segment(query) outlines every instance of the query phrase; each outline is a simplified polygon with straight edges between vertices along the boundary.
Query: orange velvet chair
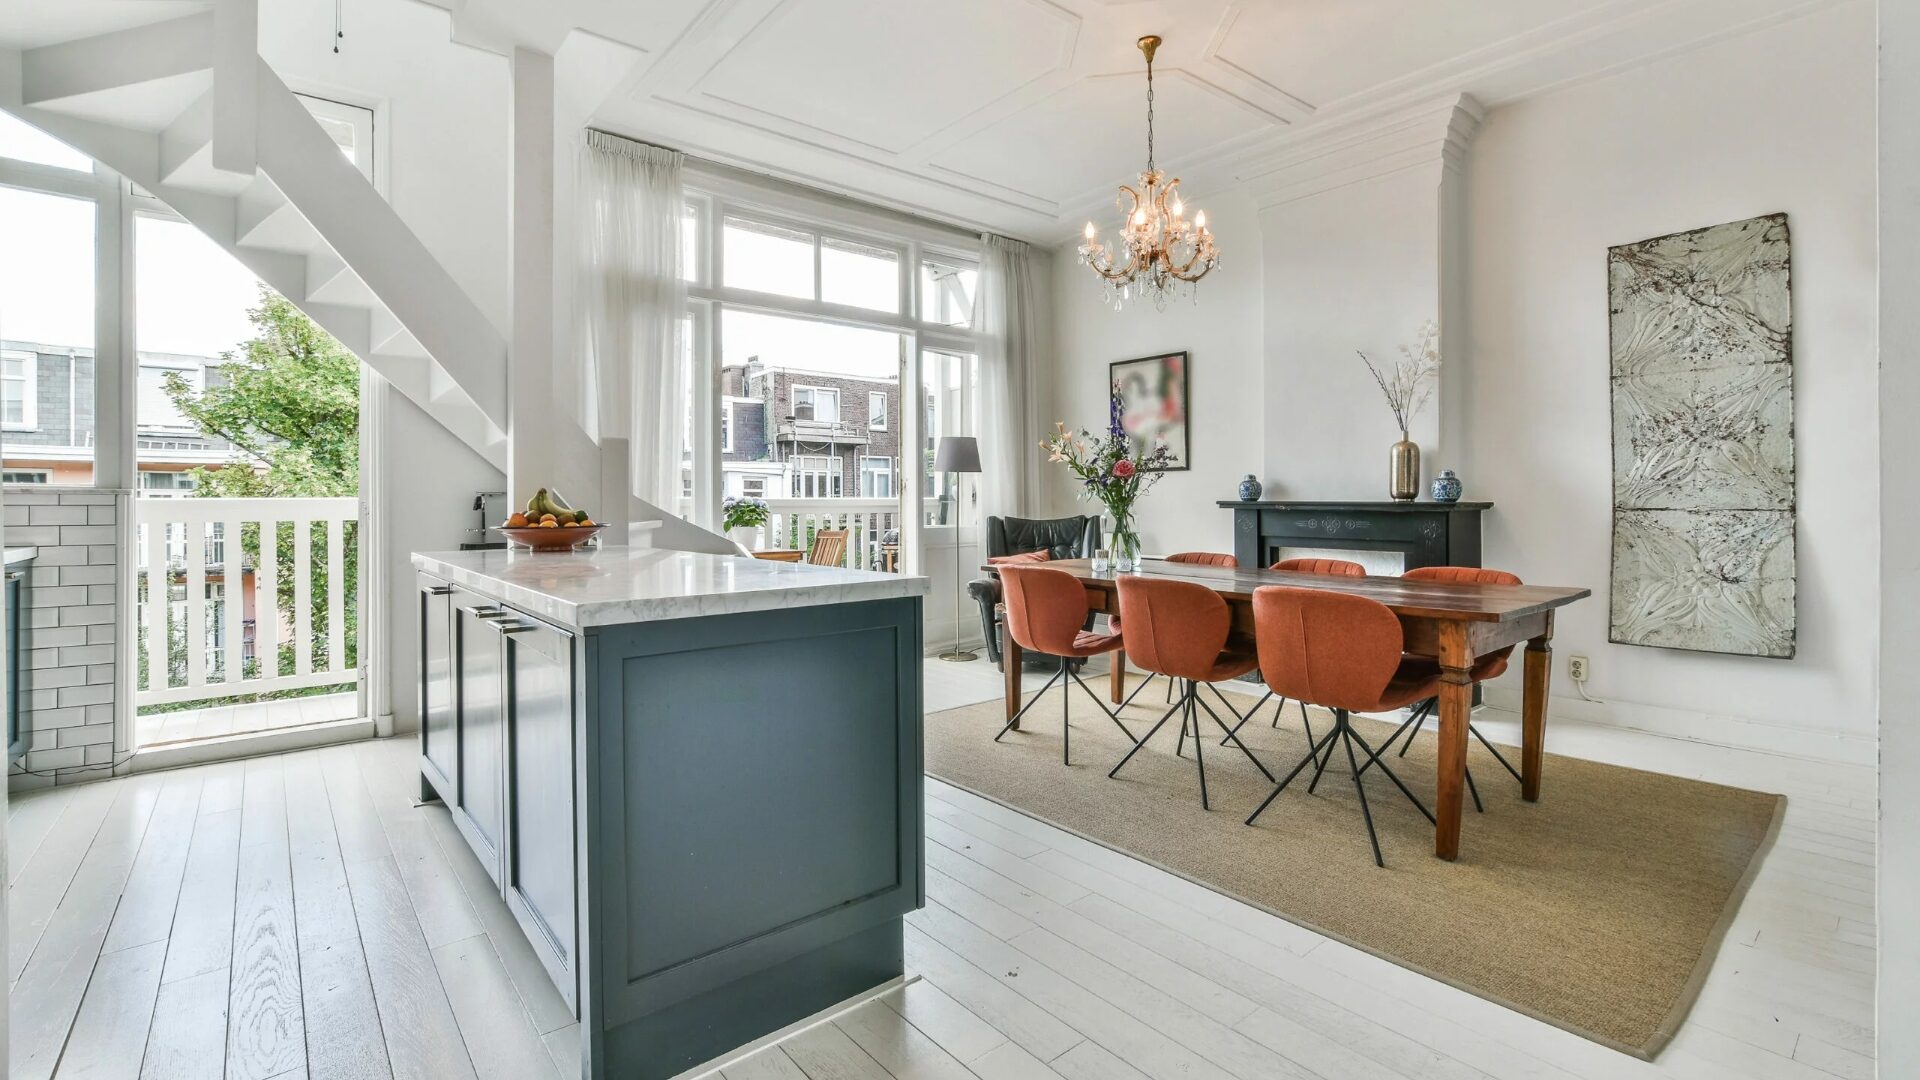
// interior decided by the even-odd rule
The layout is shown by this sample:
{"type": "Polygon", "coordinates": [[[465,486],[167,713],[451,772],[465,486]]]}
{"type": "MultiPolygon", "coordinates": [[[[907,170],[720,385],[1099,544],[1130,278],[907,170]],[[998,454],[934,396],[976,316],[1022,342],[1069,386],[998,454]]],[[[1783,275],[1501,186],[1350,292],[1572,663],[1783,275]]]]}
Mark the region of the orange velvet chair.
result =
{"type": "MultiPolygon", "coordinates": [[[[1476,584],[1521,585],[1521,579],[1511,572],[1478,567],[1436,566],[1408,570],[1401,576],[1411,581],[1476,584]]],[[[1475,684],[1497,677],[1506,670],[1514,647],[1508,646],[1477,658],[1469,673],[1475,684]]],[[[1399,756],[1403,756],[1437,706],[1437,698],[1421,703],[1402,726],[1384,745],[1389,746],[1405,732],[1405,740],[1400,747],[1399,756]]],[[[1522,775],[1496,747],[1469,722],[1469,731],[1518,782],[1522,775]]],[[[1477,810],[1485,811],[1469,769],[1467,782],[1477,810]]]]}
{"type": "MultiPolygon", "coordinates": [[[[1166,556],[1164,562],[1230,568],[1237,568],[1239,564],[1236,556],[1227,553],[1199,552],[1176,552],[1166,556]]],[[[1123,709],[1132,703],[1133,699],[1154,679],[1156,673],[1148,673],[1148,677],[1117,707],[1123,709]]],[[[1122,634],[1122,615],[1114,614],[1108,617],[1109,633],[1122,634]]],[[[1172,703],[1173,682],[1169,679],[1164,703],[1172,703]]],[[[1114,662],[1124,664],[1124,654],[1114,662]]]]}
{"type": "MultiPolygon", "coordinates": [[[[1059,658],[1059,668],[993,739],[998,743],[1054,683],[1071,678],[1132,741],[1133,735],[1080,678],[1075,661],[1121,649],[1121,637],[1085,631],[1090,606],[1083,586],[1071,574],[1037,565],[1002,564],[999,570],[1005,608],[1004,629],[1023,649],[1059,658]]],[[[1063,762],[1070,765],[1069,687],[1062,681],[1062,740],[1063,762]]]]}
{"type": "Polygon", "coordinates": [[[1290,558],[1279,560],[1270,566],[1269,570],[1358,577],[1366,576],[1365,568],[1360,564],[1346,560],[1327,558],[1290,558]]]}
{"type": "Polygon", "coordinates": [[[1399,620],[1388,607],[1370,598],[1321,590],[1268,585],[1254,591],[1253,603],[1258,660],[1263,677],[1273,692],[1333,709],[1336,728],[1310,749],[1246,821],[1250,826],[1311,761],[1316,766],[1309,793],[1316,788],[1337,740],[1344,746],[1377,866],[1384,865],[1363,782],[1364,771],[1376,765],[1431,822],[1433,816],[1350,724],[1350,713],[1390,711],[1436,695],[1440,672],[1433,660],[1402,655],[1403,635],[1399,620]],[[1367,757],[1362,767],[1355,746],[1367,757]],[[1323,746],[1328,750],[1325,761],[1318,755],[1323,746]]]}
{"type": "MultiPolygon", "coordinates": [[[[1366,577],[1366,570],[1361,564],[1346,560],[1327,558],[1290,558],[1277,561],[1269,566],[1270,570],[1335,576],[1366,577]]],[[[1315,741],[1306,704],[1303,700],[1298,704],[1310,746],[1315,741]]],[[[1277,728],[1287,700],[1285,696],[1280,696],[1270,726],[1277,728]]],[[[1271,687],[1246,715],[1249,720],[1273,693],[1271,687]]],[[[1236,733],[1245,722],[1244,718],[1234,729],[1236,733]]]]}
{"type": "Polygon", "coordinates": [[[1189,733],[1193,736],[1203,809],[1210,808],[1198,720],[1199,709],[1205,709],[1230,739],[1271,780],[1273,775],[1198,695],[1198,685],[1239,677],[1256,667],[1255,656],[1229,648],[1231,617],[1225,600],[1204,585],[1150,576],[1122,576],[1118,588],[1126,651],[1140,669],[1183,681],[1179,698],[1108,774],[1112,778],[1177,711],[1182,715],[1181,746],[1189,733]]]}

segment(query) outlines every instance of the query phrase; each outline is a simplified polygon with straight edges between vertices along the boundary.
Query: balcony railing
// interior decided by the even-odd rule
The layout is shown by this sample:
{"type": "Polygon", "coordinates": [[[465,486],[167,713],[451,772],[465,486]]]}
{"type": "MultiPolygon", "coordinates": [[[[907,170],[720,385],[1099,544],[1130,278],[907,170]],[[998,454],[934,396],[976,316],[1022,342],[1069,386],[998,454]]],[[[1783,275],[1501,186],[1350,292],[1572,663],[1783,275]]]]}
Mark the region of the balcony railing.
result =
{"type": "Polygon", "coordinates": [[[358,682],[354,574],[357,558],[358,502],[354,498],[158,499],[134,500],[140,668],[135,698],[137,706],[170,705],[358,682]]]}
{"type": "Polygon", "coordinates": [[[885,572],[898,572],[900,508],[898,500],[880,498],[774,499],[766,500],[773,519],[760,529],[758,547],[810,550],[815,535],[822,530],[846,529],[849,535],[841,566],[885,572]]]}
{"type": "Polygon", "coordinates": [[[828,421],[794,417],[786,417],[777,422],[775,428],[776,437],[806,442],[821,442],[851,444],[866,444],[870,442],[870,429],[866,424],[844,421],[828,421]]]}

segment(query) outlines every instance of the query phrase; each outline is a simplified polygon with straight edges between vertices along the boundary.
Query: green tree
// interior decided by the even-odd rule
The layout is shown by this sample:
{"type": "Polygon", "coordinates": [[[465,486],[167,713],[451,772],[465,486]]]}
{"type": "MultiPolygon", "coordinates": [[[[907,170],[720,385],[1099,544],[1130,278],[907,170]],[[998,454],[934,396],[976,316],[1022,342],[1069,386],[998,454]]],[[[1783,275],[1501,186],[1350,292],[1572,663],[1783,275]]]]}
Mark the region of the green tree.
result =
{"type": "MultiPolygon", "coordinates": [[[[359,489],[359,407],[360,361],[283,296],[261,284],[259,305],[247,312],[255,336],[222,356],[221,381],[198,390],[177,373],[167,374],[163,389],[178,409],[204,436],[233,445],[232,459],[218,468],[194,468],[195,498],[272,498],[357,496],[359,489]]],[[[327,663],[325,525],[316,523],[309,538],[312,652],[316,669],[327,663]]],[[[357,528],[350,522],[343,537],[343,635],[347,667],[355,666],[357,650],[357,528]]],[[[281,572],[276,587],[281,611],[294,609],[294,525],[282,522],[273,538],[281,572]]],[[[248,565],[259,566],[259,525],[243,524],[241,547],[248,565]]],[[[293,647],[285,644],[273,658],[279,674],[293,673],[293,647]]],[[[257,640],[271,640],[272,629],[256,627],[257,640]]],[[[271,694],[275,697],[322,692],[327,688],[271,694]]],[[[256,658],[246,675],[253,676],[261,658],[256,658]]]]}

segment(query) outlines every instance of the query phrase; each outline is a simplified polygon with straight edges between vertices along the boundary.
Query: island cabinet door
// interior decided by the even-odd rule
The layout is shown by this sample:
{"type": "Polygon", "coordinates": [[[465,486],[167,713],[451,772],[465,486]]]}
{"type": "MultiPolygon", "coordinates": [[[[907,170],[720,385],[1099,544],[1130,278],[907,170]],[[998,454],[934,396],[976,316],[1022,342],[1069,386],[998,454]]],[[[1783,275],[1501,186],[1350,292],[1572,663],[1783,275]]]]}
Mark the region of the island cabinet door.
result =
{"type": "Polygon", "coordinates": [[[419,580],[417,603],[419,620],[418,697],[422,773],[437,794],[449,807],[457,805],[458,748],[455,734],[454,671],[452,648],[452,585],[423,575],[419,580]]]}
{"type": "Polygon", "coordinates": [[[501,862],[506,825],[502,647],[498,624],[511,615],[502,607],[476,595],[458,589],[453,595],[453,649],[455,673],[458,775],[456,779],[457,800],[452,806],[454,822],[497,885],[501,880],[501,862]]]}
{"type": "Polygon", "coordinates": [[[576,837],[574,639],[570,634],[522,616],[496,622],[504,640],[508,829],[504,884],[508,906],[570,1007],[576,1003],[576,837]]]}

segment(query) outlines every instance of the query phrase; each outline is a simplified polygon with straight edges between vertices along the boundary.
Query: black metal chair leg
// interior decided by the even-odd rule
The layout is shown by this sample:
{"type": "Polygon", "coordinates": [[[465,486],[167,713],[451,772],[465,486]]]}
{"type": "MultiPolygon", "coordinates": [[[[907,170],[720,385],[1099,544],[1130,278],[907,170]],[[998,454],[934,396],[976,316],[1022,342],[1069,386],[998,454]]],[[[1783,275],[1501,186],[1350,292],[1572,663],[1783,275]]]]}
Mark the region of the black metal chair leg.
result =
{"type": "Polygon", "coordinates": [[[1384,862],[1373,823],[1353,747],[1353,733],[1344,711],[1336,712],[1336,721],[1345,737],[1344,744],[1348,756],[1353,779],[1361,806],[1376,864],[1379,868],[1384,868],[1384,862]]]}
{"type": "MultiPolygon", "coordinates": [[[[1311,745],[1314,741],[1314,737],[1307,706],[1303,700],[1298,703],[1302,718],[1305,731],[1311,745]]],[[[1331,759],[1332,747],[1328,747],[1328,758],[1331,759]]]]}
{"type": "MultiPolygon", "coordinates": [[[[1259,760],[1252,752],[1208,705],[1196,696],[1196,700],[1207,712],[1226,734],[1222,745],[1230,743],[1240,749],[1255,765],[1270,782],[1274,781],[1274,776],[1259,760]]],[[[1196,740],[1198,739],[1196,716],[1196,740]]]]}
{"type": "Polygon", "coordinates": [[[1311,745],[1308,754],[1303,756],[1291,771],[1275,787],[1269,795],[1246,820],[1246,825],[1252,825],[1255,819],[1272,803],[1309,763],[1318,761],[1321,746],[1330,744],[1338,732],[1328,735],[1321,745],[1311,745]]]}
{"type": "Polygon", "coordinates": [[[1077,672],[1069,672],[1072,678],[1094,703],[1126,736],[1130,742],[1137,741],[1131,731],[1113,710],[1108,709],[1105,703],[1096,692],[1091,689],[1077,672]]]}
{"type": "Polygon", "coordinates": [[[1521,774],[1473,725],[1469,722],[1469,732],[1480,741],[1483,745],[1517,781],[1522,780],[1521,774]]]}
{"type": "Polygon", "coordinates": [[[1403,758],[1417,736],[1438,700],[1437,697],[1427,699],[1418,706],[1414,714],[1413,725],[1397,755],[1403,758]]]}
{"type": "Polygon", "coordinates": [[[1144,680],[1125,698],[1116,706],[1116,710],[1124,709],[1130,706],[1136,698],[1159,674],[1148,672],[1144,680]]]}
{"type": "Polygon", "coordinates": [[[1194,742],[1196,753],[1196,763],[1199,774],[1202,806],[1204,811],[1210,809],[1202,746],[1205,740],[1199,737],[1197,716],[1198,695],[1196,683],[1189,681],[1186,693],[1187,711],[1193,726],[1194,742]]]}
{"type": "Polygon", "coordinates": [[[1183,710],[1183,721],[1179,739],[1176,749],[1176,757],[1184,757],[1184,746],[1188,733],[1188,726],[1185,719],[1184,703],[1185,701],[1185,691],[1183,686],[1181,699],[1183,710]]]}
{"type": "MultiPolygon", "coordinates": [[[[1233,728],[1230,734],[1237,736],[1239,730],[1250,720],[1254,717],[1267,700],[1273,696],[1272,692],[1269,688],[1261,699],[1250,709],[1246,715],[1240,718],[1233,728]]],[[[1226,745],[1227,739],[1222,739],[1222,745],[1226,745]]]]}
{"type": "Polygon", "coordinates": [[[1024,714],[1040,701],[1044,694],[1060,677],[1060,673],[1056,672],[1007,722],[993,740],[997,742],[1009,731],[1013,729],[1024,714]]]}
{"type": "MultiPolygon", "coordinates": [[[[1329,744],[1324,760],[1317,760],[1314,775],[1308,790],[1312,795],[1317,789],[1317,785],[1327,767],[1333,760],[1334,748],[1329,744]]],[[[1339,735],[1348,725],[1340,711],[1336,710],[1335,715],[1335,735],[1339,735]]]]}
{"type": "MultiPolygon", "coordinates": [[[[1062,712],[1063,764],[1070,766],[1070,700],[1069,687],[1062,684],[1062,712]]],[[[1069,661],[1062,657],[1060,670],[1063,677],[1072,676],[1069,667],[1069,661]]]]}
{"type": "Polygon", "coordinates": [[[1401,791],[1430,822],[1434,822],[1434,816],[1387,765],[1381,757],[1382,750],[1374,750],[1348,723],[1349,739],[1357,742],[1368,757],[1368,763],[1357,770],[1356,779],[1370,767],[1377,765],[1401,791]]]}
{"type": "Polygon", "coordinates": [[[1133,747],[1108,774],[1109,778],[1115,776],[1122,767],[1157,733],[1167,720],[1171,719],[1174,714],[1178,709],[1178,705],[1166,711],[1163,715],[1149,730],[1145,736],[1136,741],[1133,747]]]}
{"type": "Polygon", "coordinates": [[[1477,812],[1484,813],[1484,808],[1470,769],[1465,769],[1465,778],[1477,812]]]}

